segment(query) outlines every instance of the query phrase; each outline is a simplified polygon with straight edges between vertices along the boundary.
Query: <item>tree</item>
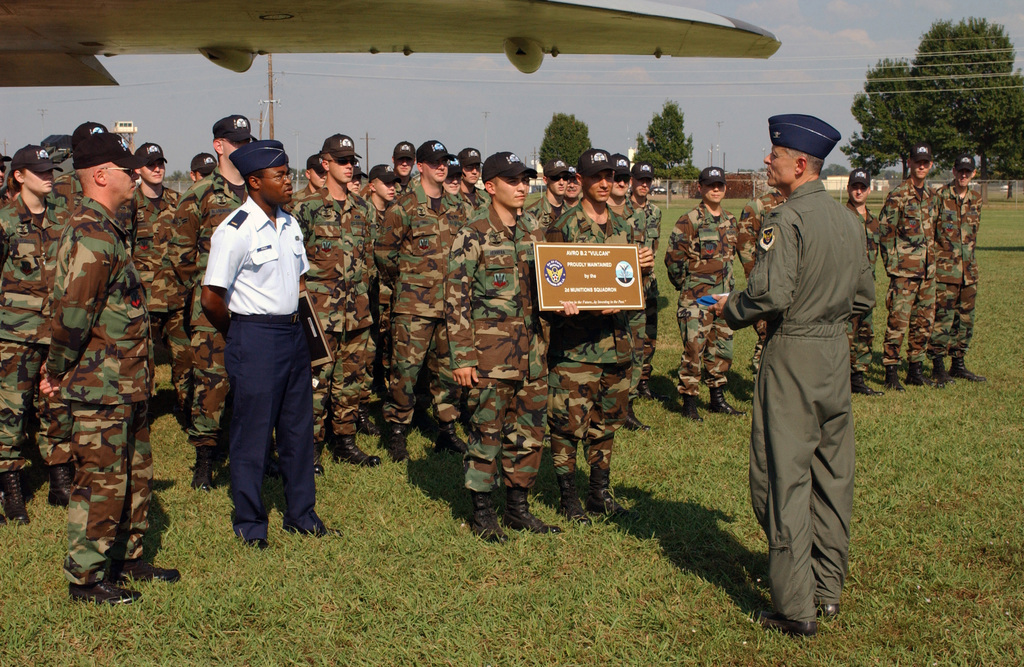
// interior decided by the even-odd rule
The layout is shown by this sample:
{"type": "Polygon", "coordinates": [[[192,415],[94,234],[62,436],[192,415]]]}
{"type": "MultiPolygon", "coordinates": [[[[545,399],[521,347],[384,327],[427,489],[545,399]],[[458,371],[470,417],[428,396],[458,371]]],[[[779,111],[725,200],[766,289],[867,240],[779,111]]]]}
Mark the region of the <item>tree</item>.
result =
{"type": "Polygon", "coordinates": [[[845,176],[850,172],[845,166],[834,163],[829,165],[822,170],[820,175],[823,177],[836,176],[845,176]]]}
{"type": "Polygon", "coordinates": [[[649,124],[645,135],[638,133],[636,157],[637,161],[646,161],[651,163],[656,176],[664,178],[695,178],[698,172],[692,164],[692,155],[693,147],[692,136],[685,135],[684,126],[684,115],[675,101],[666,101],[660,114],[655,114],[649,124]]]}
{"type": "Polygon", "coordinates": [[[554,159],[561,159],[571,165],[575,165],[578,161],[581,154],[591,147],[591,143],[587,124],[577,119],[573,114],[555,113],[545,130],[540,149],[540,159],[542,164],[554,159]]]}

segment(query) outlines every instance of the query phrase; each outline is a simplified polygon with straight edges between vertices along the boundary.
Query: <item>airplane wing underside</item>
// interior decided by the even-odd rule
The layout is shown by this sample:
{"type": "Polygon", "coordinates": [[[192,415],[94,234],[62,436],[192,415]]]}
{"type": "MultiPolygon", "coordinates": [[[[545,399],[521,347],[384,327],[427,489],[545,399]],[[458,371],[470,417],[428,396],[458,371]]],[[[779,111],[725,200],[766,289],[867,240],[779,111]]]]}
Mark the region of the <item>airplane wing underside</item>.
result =
{"type": "Polygon", "coordinates": [[[781,45],[771,33],[740,21],[655,0],[491,0],[378,0],[372,3],[349,0],[166,0],[158,3],[133,0],[0,0],[0,86],[108,85],[117,83],[96,57],[129,54],[202,54],[218,65],[244,72],[258,53],[504,53],[522,72],[536,71],[545,55],[572,54],[621,54],[687,57],[769,58],[781,45]]]}

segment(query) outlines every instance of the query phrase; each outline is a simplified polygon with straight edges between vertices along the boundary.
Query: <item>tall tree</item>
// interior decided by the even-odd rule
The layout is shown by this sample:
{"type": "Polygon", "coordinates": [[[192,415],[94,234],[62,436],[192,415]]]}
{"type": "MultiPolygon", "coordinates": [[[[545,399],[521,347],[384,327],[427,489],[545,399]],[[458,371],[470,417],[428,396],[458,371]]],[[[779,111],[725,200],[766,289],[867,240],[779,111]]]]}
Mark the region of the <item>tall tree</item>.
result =
{"type": "Polygon", "coordinates": [[[591,147],[588,125],[578,119],[573,114],[555,113],[545,129],[544,136],[540,148],[540,159],[542,164],[553,159],[561,159],[571,165],[575,165],[582,153],[591,147]]]}
{"type": "Polygon", "coordinates": [[[684,115],[676,101],[666,101],[661,112],[654,115],[647,128],[646,134],[638,134],[636,160],[651,162],[656,176],[674,178],[694,178],[697,172],[692,164],[693,138],[684,133],[684,115]]]}

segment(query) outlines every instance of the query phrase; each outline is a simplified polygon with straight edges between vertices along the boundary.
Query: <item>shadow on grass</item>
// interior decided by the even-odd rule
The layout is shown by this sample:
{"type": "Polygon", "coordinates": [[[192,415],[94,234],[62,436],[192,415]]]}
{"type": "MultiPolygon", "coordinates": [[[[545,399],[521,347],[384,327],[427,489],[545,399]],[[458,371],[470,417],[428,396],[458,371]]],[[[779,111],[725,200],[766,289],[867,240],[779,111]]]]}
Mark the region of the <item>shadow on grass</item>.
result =
{"type": "Polygon", "coordinates": [[[1011,246],[989,247],[979,247],[981,246],[975,248],[976,251],[987,251],[1010,252],[1024,252],[1024,246],[1011,246]]]}
{"type": "Polygon", "coordinates": [[[151,492],[148,516],[149,526],[143,539],[144,547],[144,558],[151,562],[160,551],[162,546],[162,535],[172,523],[164,509],[160,499],[160,493],[175,486],[176,482],[172,480],[156,479],[151,482],[151,492]]]}
{"type": "MultiPolygon", "coordinates": [[[[471,518],[470,492],[465,488],[465,476],[462,457],[452,453],[434,453],[432,446],[427,445],[425,457],[410,458],[407,463],[407,471],[408,481],[421,489],[432,500],[444,502],[450,507],[452,518],[458,520],[471,518]]],[[[496,507],[505,494],[500,489],[492,495],[496,507]]]]}

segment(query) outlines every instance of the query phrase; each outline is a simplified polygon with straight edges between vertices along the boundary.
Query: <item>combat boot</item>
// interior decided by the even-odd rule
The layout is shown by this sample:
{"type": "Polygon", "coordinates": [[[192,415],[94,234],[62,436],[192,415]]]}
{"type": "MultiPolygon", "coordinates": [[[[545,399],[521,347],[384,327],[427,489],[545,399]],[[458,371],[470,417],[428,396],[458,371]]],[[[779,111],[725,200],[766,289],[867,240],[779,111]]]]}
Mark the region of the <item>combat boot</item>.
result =
{"type": "Polygon", "coordinates": [[[373,436],[381,436],[381,431],[377,426],[370,418],[368,405],[364,404],[360,404],[358,408],[356,419],[356,428],[357,432],[373,436]]]}
{"type": "Polygon", "coordinates": [[[212,475],[214,448],[206,446],[196,447],[196,462],[195,462],[193,479],[191,483],[191,488],[209,492],[213,489],[212,475]]]}
{"type": "Polygon", "coordinates": [[[471,492],[474,512],[470,524],[472,531],[486,541],[501,543],[507,542],[507,537],[499,525],[492,505],[490,492],[471,492]]]}
{"type": "Polygon", "coordinates": [[[591,524],[591,520],[587,515],[583,508],[578,495],[575,483],[575,472],[563,474],[558,474],[557,478],[560,491],[560,508],[559,512],[568,519],[575,522],[583,524],[591,524]]]}
{"type": "Polygon", "coordinates": [[[631,399],[627,406],[626,420],[622,428],[632,431],[642,431],[646,432],[651,430],[650,426],[645,424],[638,419],[633,410],[633,402],[631,399]]]}
{"type": "Polygon", "coordinates": [[[694,395],[688,395],[684,394],[683,399],[682,412],[683,416],[698,422],[704,422],[698,411],[697,404],[697,397],[694,395]]]}
{"type": "Polygon", "coordinates": [[[435,445],[434,449],[435,453],[441,453],[447,451],[460,454],[465,454],[467,450],[466,443],[456,434],[455,422],[441,422],[439,432],[435,441],[435,445]]]}
{"type": "Polygon", "coordinates": [[[951,357],[951,367],[949,373],[950,377],[964,379],[970,382],[984,382],[988,379],[986,377],[977,375],[969,371],[966,367],[964,357],[951,357]]]}
{"type": "Polygon", "coordinates": [[[663,401],[667,400],[667,397],[651,391],[649,380],[643,379],[638,383],[637,392],[639,397],[651,400],[663,401]]]}
{"type": "Polygon", "coordinates": [[[69,595],[72,600],[97,604],[108,604],[112,605],[129,604],[141,598],[141,594],[136,591],[121,587],[108,580],[102,580],[96,583],[82,585],[73,583],[69,584],[69,595]]]}
{"type": "Polygon", "coordinates": [[[127,560],[112,560],[108,578],[112,583],[119,584],[125,583],[129,578],[137,582],[144,581],[160,581],[168,583],[178,582],[181,578],[178,570],[171,568],[159,568],[141,559],[129,559],[127,560]]]}
{"type": "Polygon", "coordinates": [[[885,366],[885,375],[884,386],[889,389],[896,391],[905,391],[905,389],[898,379],[898,364],[893,364],[885,366]]]}
{"type": "Polygon", "coordinates": [[[936,387],[935,382],[930,378],[925,377],[923,373],[922,362],[909,362],[905,380],[906,384],[910,386],[927,386],[936,387]]]}
{"type": "Polygon", "coordinates": [[[593,514],[603,514],[611,516],[620,516],[630,514],[627,510],[616,502],[609,491],[609,485],[610,471],[592,465],[591,471],[589,492],[586,503],[586,510],[593,514]]]}
{"type": "Polygon", "coordinates": [[[408,459],[408,454],[406,442],[406,433],[407,425],[393,422],[386,422],[386,434],[383,438],[383,447],[388,453],[394,462],[400,462],[408,459]]]}
{"type": "Polygon", "coordinates": [[[332,456],[336,462],[344,462],[365,467],[375,467],[381,465],[381,459],[376,456],[368,455],[357,446],[355,435],[342,435],[336,437],[332,451],[332,456]]]}
{"type": "Polygon", "coordinates": [[[67,463],[48,466],[49,484],[48,503],[53,506],[63,507],[67,507],[69,503],[71,494],[74,475],[74,464],[70,462],[67,463]]]}
{"type": "Polygon", "coordinates": [[[25,504],[21,486],[21,475],[19,470],[0,473],[0,486],[3,492],[3,508],[8,520],[15,523],[26,525],[30,523],[25,504]]]}
{"type": "Polygon", "coordinates": [[[742,416],[746,413],[737,410],[730,405],[726,400],[724,396],[724,389],[721,387],[710,387],[710,393],[709,410],[716,413],[738,416],[742,416]]]}
{"type": "Polygon", "coordinates": [[[940,356],[932,358],[933,370],[931,378],[937,387],[943,387],[948,384],[952,384],[954,380],[945,369],[944,357],[940,356]]]}
{"type": "Polygon", "coordinates": [[[868,387],[865,381],[863,372],[852,372],[851,375],[850,385],[852,394],[860,394],[870,396],[879,396],[884,395],[884,392],[878,391],[868,387]]]}
{"type": "Polygon", "coordinates": [[[528,489],[520,487],[508,487],[506,493],[506,509],[502,521],[507,528],[518,530],[527,530],[536,534],[561,533],[560,527],[546,524],[530,512],[528,502],[528,489]]]}

